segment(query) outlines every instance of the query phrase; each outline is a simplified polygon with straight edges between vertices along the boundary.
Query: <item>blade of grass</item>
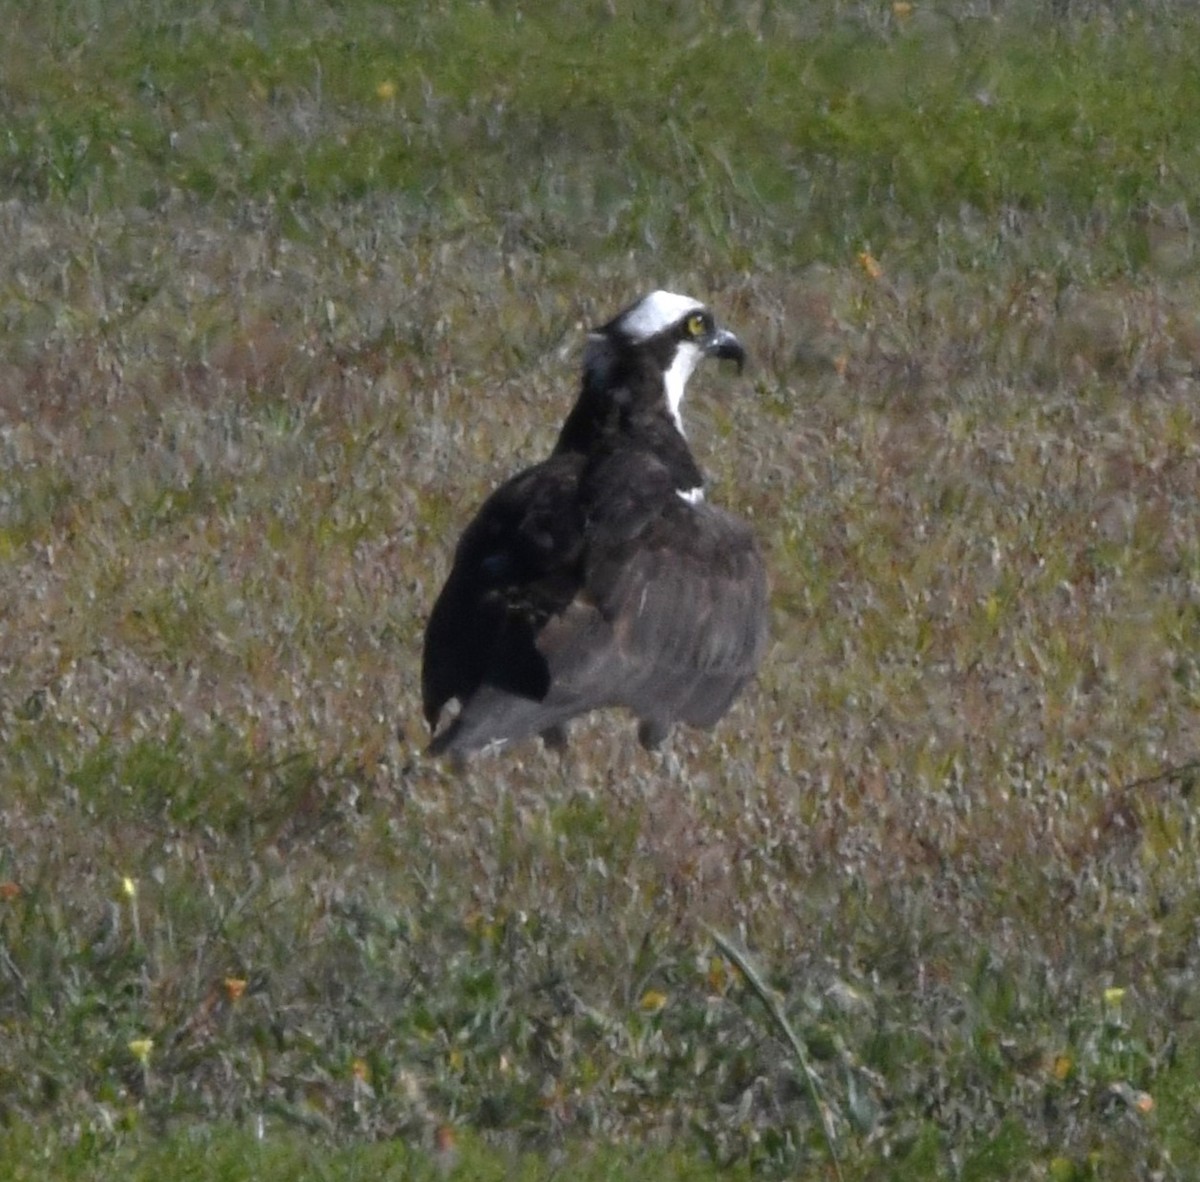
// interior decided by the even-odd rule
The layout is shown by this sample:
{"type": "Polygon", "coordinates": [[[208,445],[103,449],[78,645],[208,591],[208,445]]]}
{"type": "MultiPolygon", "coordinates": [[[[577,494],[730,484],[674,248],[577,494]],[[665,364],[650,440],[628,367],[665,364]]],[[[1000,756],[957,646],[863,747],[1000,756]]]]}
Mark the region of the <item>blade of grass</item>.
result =
{"type": "Polygon", "coordinates": [[[784,1011],[779,994],[769,986],[747,954],[738,948],[724,934],[705,924],[707,932],[724,955],[736,965],[766,1009],[771,1018],[791,1048],[813,1106],[818,1115],[837,1179],[841,1182],[843,1176],[830,1117],[821,1095],[818,1078],[809,1065],[804,1046],[788,1019],[784,1011]]]}

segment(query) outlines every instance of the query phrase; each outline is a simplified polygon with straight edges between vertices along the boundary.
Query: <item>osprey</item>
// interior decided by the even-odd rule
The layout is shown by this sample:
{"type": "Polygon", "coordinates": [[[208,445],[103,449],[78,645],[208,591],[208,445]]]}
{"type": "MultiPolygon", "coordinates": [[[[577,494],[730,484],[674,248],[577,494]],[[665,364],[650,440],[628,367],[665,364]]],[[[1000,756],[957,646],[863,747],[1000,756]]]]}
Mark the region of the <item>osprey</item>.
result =
{"type": "Polygon", "coordinates": [[[435,736],[429,752],[461,757],[539,733],[549,746],[563,746],[569,720],[593,709],[624,706],[639,720],[639,741],[654,748],[678,721],[707,729],[719,720],[757,668],[767,643],[767,582],[761,552],[747,523],[704,501],[702,476],[683,433],[681,406],[687,381],[703,357],[745,360],[744,347],[698,300],[656,290],[589,335],[584,355],[581,392],[548,458],[509,479],[487,499],[458,542],[452,569],[431,613],[424,639],[422,683],[424,715],[435,733],[446,703],[458,699],[459,714],[435,736]]]}

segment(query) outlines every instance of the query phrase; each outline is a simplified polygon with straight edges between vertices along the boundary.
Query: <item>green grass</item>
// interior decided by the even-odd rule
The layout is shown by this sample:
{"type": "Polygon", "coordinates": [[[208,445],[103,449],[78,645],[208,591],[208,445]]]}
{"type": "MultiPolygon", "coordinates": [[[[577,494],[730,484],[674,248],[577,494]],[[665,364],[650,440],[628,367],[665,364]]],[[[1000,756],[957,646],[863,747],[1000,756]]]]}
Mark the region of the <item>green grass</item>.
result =
{"type": "MultiPolygon", "coordinates": [[[[752,262],[838,257],[850,243],[883,242],[918,259],[937,246],[939,222],[965,208],[985,219],[1049,213],[1088,241],[1090,265],[1112,271],[1147,261],[1145,206],[1187,200],[1200,178],[1195,136],[1200,52],[1182,8],[1155,22],[1121,13],[1079,22],[1019,14],[1006,21],[921,8],[911,20],[892,17],[884,6],[799,5],[796,12],[707,3],[673,15],[608,18],[602,5],[438,6],[361,4],[339,14],[318,5],[230,4],[193,10],[113,6],[98,38],[87,5],[17,6],[6,97],[6,167],[18,195],[86,201],[93,208],[156,208],[177,193],[236,207],[250,200],[282,204],[287,228],[302,232],[305,205],[381,195],[437,228],[485,223],[507,207],[514,232],[530,244],[643,247],[652,242],[682,254],[733,238],[752,262]]],[[[987,242],[941,245],[988,254],[987,242]]]]}
{"type": "Polygon", "coordinates": [[[1198,725],[1200,284],[1191,216],[1200,179],[1200,22],[1187,5],[866,3],[629,5],[121,3],[6,3],[0,55],[0,951],[0,1156],[15,1177],[789,1177],[866,1179],[1190,1179],[1200,1170],[1196,942],[1200,873],[1194,822],[1198,725]],[[659,284],[704,296],[751,347],[751,370],[697,378],[688,427],[716,499],[755,519],[772,567],[774,646],[756,687],[712,735],[679,734],[668,761],[645,755],[621,718],[581,727],[565,764],[530,746],[452,773],[426,760],[416,684],[421,630],[462,523],[498,479],[545,452],[571,399],[585,328],[659,284]],[[723,957],[714,930],[748,953],[758,986],[723,957]]]}
{"type": "Polygon", "coordinates": [[[601,1149],[576,1153],[555,1167],[547,1167],[535,1154],[501,1155],[471,1137],[444,1151],[406,1147],[396,1143],[358,1143],[331,1149],[318,1149],[310,1139],[296,1135],[271,1138],[269,1142],[257,1141],[242,1131],[219,1126],[209,1129],[187,1129],[148,1145],[136,1142],[118,1152],[108,1152],[90,1136],[54,1153],[38,1155],[25,1137],[9,1137],[6,1149],[19,1155],[14,1182],[50,1176],[67,1176],[89,1182],[112,1178],[146,1182],[166,1176],[179,1179],[236,1180],[252,1177],[267,1182],[306,1182],[334,1177],[347,1180],[389,1179],[438,1182],[450,1173],[486,1182],[533,1182],[565,1173],[584,1182],[612,1182],[636,1171],[672,1182],[747,1177],[746,1171],[720,1171],[698,1159],[667,1151],[625,1151],[601,1149]]]}

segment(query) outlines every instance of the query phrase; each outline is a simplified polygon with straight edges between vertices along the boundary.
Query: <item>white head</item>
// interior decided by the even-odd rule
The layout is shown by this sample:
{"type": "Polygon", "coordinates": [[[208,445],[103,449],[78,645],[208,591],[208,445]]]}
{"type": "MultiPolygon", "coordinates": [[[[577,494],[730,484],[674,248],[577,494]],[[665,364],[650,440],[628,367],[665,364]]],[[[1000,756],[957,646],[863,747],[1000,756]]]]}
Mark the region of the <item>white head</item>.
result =
{"type": "Polygon", "coordinates": [[[632,342],[640,343],[681,323],[690,313],[704,313],[704,305],[690,297],[662,290],[658,290],[651,293],[620,315],[611,325],[632,342]]]}
{"type": "Polygon", "coordinates": [[[636,350],[649,349],[656,355],[662,367],[664,394],[668,411],[682,435],[681,407],[687,383],[700,361],[709,354],[744,361],[744,351],[734,334],[717,327],[710,312],[701,302],[691,297],[663,290],[656,290],[625,310],[593,335],[585,359],[585,368],[598,377],[607,372],[621,351],[631,347],[636,350]]]}

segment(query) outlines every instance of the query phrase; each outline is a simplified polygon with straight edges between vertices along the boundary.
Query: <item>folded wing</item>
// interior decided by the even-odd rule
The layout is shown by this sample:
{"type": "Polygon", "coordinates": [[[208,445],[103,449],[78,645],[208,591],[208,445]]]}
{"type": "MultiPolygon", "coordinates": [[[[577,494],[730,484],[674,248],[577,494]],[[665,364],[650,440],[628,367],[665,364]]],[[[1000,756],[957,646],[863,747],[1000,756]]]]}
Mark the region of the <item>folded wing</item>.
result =
{"type": "Polygon", "coordinates": [[[461,701],[460,714],[434,741],[432,751],[458,754],[540,733],[554,737],[569,719],[598,707],[624,706],[639,717],[643,742],[657,743],[677,720],[704,727],[715,724],[756,669],[766,644],[766,577],[757,544],[746,524],[718,509],[683,499],[673,487],[666,469],[650,452],[624,450],[586,463],[559,456],[513,479],[492,497],[463,537],[450,578],[432,614],[426,636],[423,680],[426,714],[433,726],[449,698],[461,701]]]}

